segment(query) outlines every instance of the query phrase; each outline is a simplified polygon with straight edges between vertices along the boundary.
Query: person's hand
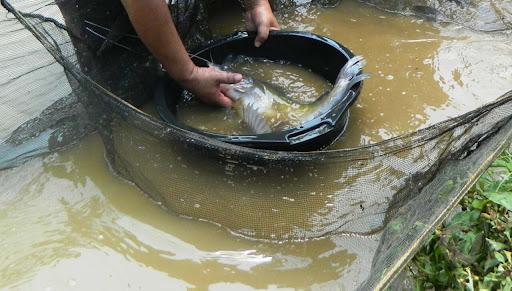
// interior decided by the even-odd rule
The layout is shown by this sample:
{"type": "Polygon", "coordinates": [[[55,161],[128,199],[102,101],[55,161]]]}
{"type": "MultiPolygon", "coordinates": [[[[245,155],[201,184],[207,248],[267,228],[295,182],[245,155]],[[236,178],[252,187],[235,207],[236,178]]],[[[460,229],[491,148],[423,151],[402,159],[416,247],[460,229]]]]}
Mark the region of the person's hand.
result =
{"type": "Polygon", "coordinates": [[[184,79],[180,82],[183,87],[191,92],[201,100],[206,103],[219,105],[225,107],[232,107],[232,100],[223,94],[220,89],[222,84],[232,84],[240,82],[242,79],[242,75],[237,73],[232,73],[218,70],[214,68],[200,67],[194,66],[187,78],[184,79]]]}
{"type": "Polygon", "coordinates": [[[258,47],[262,45],[266,41],[271,30],[279,30],[279,25],[273,13],[270,5],[267,0],[252,0],[251,5],[247,7],[247,10],[245,14],[246,26],[247,30],[252,31],[256,31],[257,35],[255,41],[255,46],[258,47]]]}

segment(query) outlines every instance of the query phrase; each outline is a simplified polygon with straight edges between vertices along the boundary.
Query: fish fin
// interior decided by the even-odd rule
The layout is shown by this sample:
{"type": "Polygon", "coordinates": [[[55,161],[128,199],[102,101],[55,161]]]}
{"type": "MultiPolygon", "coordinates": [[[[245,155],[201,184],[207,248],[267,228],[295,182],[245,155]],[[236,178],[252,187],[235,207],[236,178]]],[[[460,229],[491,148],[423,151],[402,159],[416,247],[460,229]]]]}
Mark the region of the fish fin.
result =
{"type": "Polygon", "coordinates": [[[361,74],[360,74],[351,79],[348,86],[350,88],[355,85],[355,84],[364,80],[370,78],[370,75],[365,73],[361,74]]]}
{"type": "Polygon", "coordinates": [[[347,61],[347,63],[343,66],[338,75],[336,82],[337,82],[342,79],[348,80],[349,81],[351,80],[361,72],[364,65],[365,67],[366,63],[366,60],[361,56],[355,56],[347,61]]]}
{"type": "Polygon", "coordinates": [[[244,122],[248,125],[251,130],[257,134],[271,133],[271,129],[269,125],[263,118],[259,112],[254,108],[252,103],[245,107],[244,114],[244,122]]]}

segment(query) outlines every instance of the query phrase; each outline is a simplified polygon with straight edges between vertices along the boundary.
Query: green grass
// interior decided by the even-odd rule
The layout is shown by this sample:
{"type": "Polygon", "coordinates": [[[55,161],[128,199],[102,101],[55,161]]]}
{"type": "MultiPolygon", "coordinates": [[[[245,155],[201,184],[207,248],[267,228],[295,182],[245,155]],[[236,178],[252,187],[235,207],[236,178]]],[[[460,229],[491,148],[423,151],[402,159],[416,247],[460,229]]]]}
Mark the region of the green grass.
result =
{"type": "Polygon", "coordinates": [[[456,214],[436,230],[424,247],[418,252],[409,265],[409,269],[413,275],[416,290],[444,290],[448,289],[459,290],[512,290],[512,154],[507,151],[500,156],[482,176],[460,203],[462,211],[456,214]]]}

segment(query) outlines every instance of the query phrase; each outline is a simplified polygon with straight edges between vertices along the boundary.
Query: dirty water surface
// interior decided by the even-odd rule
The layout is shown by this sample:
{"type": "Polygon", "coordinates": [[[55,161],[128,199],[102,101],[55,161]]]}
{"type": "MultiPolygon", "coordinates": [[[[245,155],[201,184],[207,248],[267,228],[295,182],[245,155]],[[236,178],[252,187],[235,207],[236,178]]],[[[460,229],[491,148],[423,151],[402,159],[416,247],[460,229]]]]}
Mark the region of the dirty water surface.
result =
{"type": "MultiPolygon", "coordinates": [[[[0,172],[0,245],[4,252],[0,264],[0,289],[11,290],[182,290],[189,289],[206,290],[301,289],[324,289],[335,286],[344,289],[353,290],[352,282],[361,282],[370,270],[372,254],[365,249],[376,249],[377,242],[367,238],[358,239],[335,236],[303,242],[271,242],[252,240],[234,235],[221,226],[177,216],[167,211],[131,184],[113,175],[105,161],[103,146],[98,136],[93,135],[72,149],[33,160],[17,168],[0,172]]],[[[456,28],[439,27],[415,18],[390,14],[352,1],[343,1],[338,7],[325,9],[307,6],[281,12],[278,16],[283,29],[312,31],[333,38],[369,60],[365,71],[373,76],[366,83],[357,103],[352,107],[348,133],[332,148],[344,148],[373,143],[427,126],[475,108],[494,99],[510,87],[512,58],[499,53],[511,47],[511,43],[497,37],[481,35],[456,28]],[[485,47],[497,60],[490,65],[479,52],[485,47]]],[[[241,15],[227,12],[214,14],[212,25],[218,36],[243,27],[241,15]]],[[[209,125],[214,115],[196,114],[197,122],[204,116],[209,125]]]]}
{"type": "MultiPolygon", "coordinates": [[[[363,70],[371,75],[370,79],[365,81],[363,89],[357,101],[350,111],[351,116],[347,132],[332,148],[344,148],[370,144],[411,132],[459,115],[494,100],[512,87],[512,56],[509,52],[512,45],[512,41],[504,35],[481,34],[451,25],[438,25],[413,17],[394,14],[361,4],[356,1],[342,1],[336,8],[320,8],[313,5],[288,9],[278,12],[281,29],[306,31],[329,37],[345,46],[356,55],[362,55],[369,63],[363,70]],[[493,55],[494,60],[490,63],[488,55],[493,55]]],[[[224,10],[219,10],[212,19],[212,27],[218,37],[229,34],[234,30],[244,30],[243,16],[224,10]]],[[[314,83],[306,83],[313,87],[314,83]]],[[[216,121],[208,120],[212,124],[216,121]]]]}
{"type": "MultiPolygon", "coordinates": [[[[277,62],[262,58],[253,58],[239,55],[235,60],[228,63],[224,62],[223,69],[235,71],[256,80],[255,86],[276,97],[274,98],[276,114],[259,115],[273,131],[288,129],[305,120],[300,118],[309,112],[313,112],[315,107],[314,101],[328,94],[332,87],[330,83],[319,75],[301,66],[282,61],[277,62]]],[[[176,109],[178,120],[190,126],[204,131],[223,134],[255,134],[244,122],[242,118],[244,109],[240,102],[234,102],[233,108],[219,108],[215,106],[206,106],[190,94],[185,94],[183,101],[179,103],[176,109]]]]}
{"type": "Polygon", "coordinates": [[[182,290],[190,289],[205,290],[248,290],[254,288],[302,288],[332,283],[348,272],[348,268],[356,259],[356,255],[348,249],[342,238],[329,238],[300,242],[269,243],[244,239],[231,234],[223,228],[212,224],[178,217],[166,211],[131,184],[112,175],[104,160],[102,143],[98,135],[92,135],[75,148],[40,159],[35,159],[17,168],[0,172],[0,228],[2,235],[0,242],[4,255],[0,261],[0,289],[13,290],[182,290]]]}

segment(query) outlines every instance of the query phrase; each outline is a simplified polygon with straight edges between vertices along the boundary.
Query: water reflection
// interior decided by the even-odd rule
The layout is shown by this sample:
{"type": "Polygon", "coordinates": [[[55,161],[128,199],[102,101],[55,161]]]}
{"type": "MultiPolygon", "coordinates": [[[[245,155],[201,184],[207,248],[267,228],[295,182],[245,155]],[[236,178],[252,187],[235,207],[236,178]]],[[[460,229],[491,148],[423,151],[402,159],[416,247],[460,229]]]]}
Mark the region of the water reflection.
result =
{"type": "Polygon", "coordinates": [[[114,288],[128,288],[158,289],[162,288],[183,289],[193,287],[201,289],[223,286],[249,286],[255,288],[266,288],[270,286],[301,288],[317,284],[324,284],[339,280],[350,265],[358,262],[357,255],[335,239],[323,239],[304,242],[278,244],[252,241],[233,236],[224,229],[214,225],[177,217],[163,210],[130,184],[111,175],[100,154],[102,147],[98,136],[94,136],[73,150],[51,156],[43,160],[37,159],[15,169],[2,172],[0,179],[2,190],[0,213],[0,229],[3,234],[0,244],[7,255],[0,263],[0,287],[28,289],[35,287],[51,290],[67,289],[71,287],[86,290],[107,286],[114,288]]]}
{"type": "MultiPolygon", "coordinates": [[[[373,143],[416,130],[464,113],[495,99],[512,87],[512,75],[510,71],[512,42],[504,35],[492,35],[472,32],[453,26],[439,26],[416,18],[396,15],[362,5],[354,1],[342,1],[338,7],[325,9],[306,4],[302,6],[283,10],[278,17],[283,30],[304,30],[327,36],[345,45],[356,54],[362,55],[369,61],[365,71],[371,74],[371,79],[367,80],[357,103],[353,106],[348,130],[342,139],[333,148],[351,147],[373,143]]],[[[243,29],[242,19],[230,14],[226,16],[227,11],[220,11],[211,22],[217,35],[227,34],[234,29],[243,29]]]]}

